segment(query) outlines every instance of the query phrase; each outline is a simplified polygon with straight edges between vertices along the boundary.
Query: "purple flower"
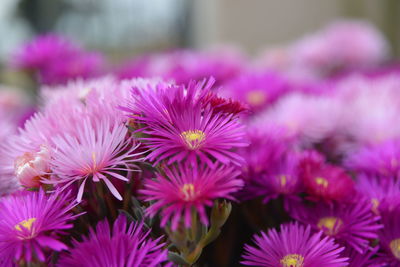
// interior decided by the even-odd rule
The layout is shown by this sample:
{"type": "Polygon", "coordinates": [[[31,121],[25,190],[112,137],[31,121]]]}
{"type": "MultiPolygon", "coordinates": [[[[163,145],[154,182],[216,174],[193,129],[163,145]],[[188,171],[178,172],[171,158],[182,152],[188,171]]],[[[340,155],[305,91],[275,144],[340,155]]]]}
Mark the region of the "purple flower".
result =
{"type": "Polygon", "coordinates": [[[348,258],[341,257],[340,252],[345,249],[335,244],[333,238],[327,237],[322,237],[322,232],[312,234],[310,226],[305,227],[301,226],[296,223],[292,223],[280,226],[282,232],[278,233],[275,229],[270,229],[266,235],[263,231],[260,236],[254,236],[255,247],[248,245],[245,246],[246,253],[244,254],[242,264],[250,266],[256,266],[275,267],[279,266],[286,267],[338,267],[347,266],[347,262],[348,258]]]}
{"type": "Polygon", "coordinates": [[[289,88],[288,82],[282,77],[279,74],[271,72],[266,72],[264,73],[251,73],[242,75],[224,85],[224,95],[226,95],[249,105],[253,111],[259,111],[275,102],[279,97],[288,92],[289,88]]]}
{"type": "Polygon", "coordinates": [[[167,260],[167,250],[162,248],[166,245],[160,242],[160,238],[154,240],[149,236],[151,231],[145,229],[143,223],[128,223],[125,217],[120,215],[111,227],[106,219],[98,223],[95,230],[91,229],[88,237],[84,237],[81,242],[74,240],[73,245],[69,252],[61,255],[58,266],[63,267],[106,267],[110,266],[117,267],[158,266],[167,260]]]}
{"type": "Polygon", "coordinates": [[[46,182],[56,184],[63,184],[62,189],[66,188],[77,181],[80,185],[77,197],[79,203],[82,199],[85,185],[88,180],[95,182],[103,181],[112,193],[117,199],[122,200],[122,197],[111,181],[115,179],[128,182],[128,178],[120,174],[119,171],[123,171],[128,172],[135,168],[134,163],[140,160],[136,151],[137,146],[132,138],[129,137],[128,130],[125,125],[104,120],[96,125],[92,125],[90,121],[83,119],[83,121],[76,126],[76,131],[73,135],[67,133],[54,137],[53,140],[55,147],[54,155],[51,161],[51,168],[56,177],[46,182]]]}
{"type": "Polygon", "coordinates": [[[19,68],[28,69],[41,69],[45,68],[49,64],[55,61],[60,61],[60,58],[64,58],[69,57],[77,53],[79,49],[62,37],[54,34],[45,35],[39,36],[31,41],[22,46],[17,52],[13,63],[19,68]]]}
{"type": "Polygon", "coordinates": [[[394,139],[396,140],[391,140],[381,143],[373,145],[366,146],[361,148],[357,151],[350,154],[345,163],[346,166],[355,171],[364,173],[370,175],[378,175],[383,178],[388,177],[400,177],[400,140],[394,139]]]}
{"type": "Polygon", "coordinates": [[[378,238],[378,230],[383,227],[378,222],[380,217],[374,215],[371,210],[371,203],[363,201],[359,201],[355,204],[351,204],[347,205],[335,203],[328,204],[320,203],[312,207],[307,207],[303,204],[292,205],[289,210],[289,214],[294,218],[305,224],[310,224],[312,228],[317,231],[322,230],[324,234],[333,237],[341,244],[345,244],[359,252],[362,253],[369,248],[369,240],[378,238]]]}
{"type": "Polygon", "coordinates": [[[396,207],[396,209],[382,213],[382,222],[384,227],[379,233],[379,238],[382,251],[381,253],[378,253],[378,262],[387,263],[383,266],[395,267],[400,265],[400,226],[399,222],[400,220],[400,209],[396,207]]]}
{"type": "Polygon", "coordinates": [[[74,215],[71,211],[77,204],[71,199],[70,194],[56,192],[48,195],[42,189],[38,192],[21,192],[5,197],[0,200],[0,208],[2,212],[0,214],[0,258],[5,262],[9,262],[23,260],[27,262],[38,261],[45,261],[48,247],[50,250],[60,251],[68,248],[65,244],[59,240],[61,234],[66,234],[62,231],[74,227],[70,222],[80,215],[74,215]]]}
{"type": "Polygon", "coordinates": [[[208,220],[205,207],[213,205],[213,201],[219,198],[234,200],[232,194],[240,189],[243,185],[243,181],[237,178],[239,172],[232,167],[221,165],[217,166],[213,169],[203,164],[197,167],[192,167],[188,164],[179,164],[178,167],[172,167],[163,169],[164,175],[158,174],[156,180],[148,179],[144,182],[144,189],[140,190],[144,200],[154,202],[147,210],[147,214],[153,217],[159,212],[161,213],[161,226],[165,226],[169,220],[171,222],[172,230],[176,230],[183,216],[185,227],[189,228],[192,222],[191,219],[192,209],[196,210],[199,215],[202,223],[208,226],[208,220]]]}
{"type": "Polygon", "coordinates": [[[144,128],[140,129],[145,135],[141,140],[151,150],[146,159],[156,164],[164,160],[169,164],[186,160],[193,163],[199,159],[211,165],[217,161],[227,164],[232,162],[239,166],[244,160],[232,150],[248,145],[244,139],[244,128],[235,114],[217,113],[212,109],[210,105],[204,106],[204,99],[213,84],[213,80],[204,81],[197,84],[191,82],[188,87],[171,87],[161,84],[146,91],[137,92],[139,96],[134,96],[134,101],[127,110],[131,110],[133,119],[144,124],[144,128]]]}

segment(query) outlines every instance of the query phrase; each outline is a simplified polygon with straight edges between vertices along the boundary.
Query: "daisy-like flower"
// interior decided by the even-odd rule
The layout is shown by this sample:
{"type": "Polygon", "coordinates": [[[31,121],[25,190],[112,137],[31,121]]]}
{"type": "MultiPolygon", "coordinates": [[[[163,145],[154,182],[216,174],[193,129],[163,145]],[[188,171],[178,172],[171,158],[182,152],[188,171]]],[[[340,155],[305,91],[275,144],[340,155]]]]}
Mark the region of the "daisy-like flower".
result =
{"type": "Polygon", "coordinates": [[[69,193],[61,193],[57,191],[49,195],[42,190],[38,192],[21,192],[3,198],[0,202],[1,211],[0,216],[0,264],[3,260],[3,266],[11,266],[11,262],[22,260],[29,262],[38,260],[42,262],[45,261],[48,249],[60,251],[68,247],[58,239],[64,230],[72,228],[71,221],[80,215],[75,215],[70,211],[77,205],[71,198],[69,193]]]}
{"type": "Polygon", "coordinates": [[[372,211],[378,215],[382,212],[389,210],[391,210],[396,207],[400,204],[400,180],[390,179],[386,179],[383,177],[378,176],[376,177],[372,176],[360,175],[357,177],[356,190],[362,199],[363,198],[372,203],[372,211]]]}
{"type": "Polygon", "coordinates": [[[327,235],[333,237],[340,243],[348,245],[360,253],[365,252],[369,247],[369,240],[378,238],[378,230],[383,227],[378,222],[380,217],[373,214],[371,208],[371,203],[363,201],[358,201],[357,203],[347,205],[335,203],[331,203],[331,205],[320,203],[312,207],[307,207],[302,204],[292,205],[289,210],[289,214],[294,218],[305,224],[310,224],[312,228],[318,231],[321,230],[327,235]]]}
{"type": "Polygon", "coordinates": [[[161,226],[165,226],[170,220],[172,230],[176,230],[182,217],[186,228],[191,226],[191,218],[192,210],[195,209],[200,216],[200,219],[203,224],[208,225],[208,218],[205,207],[213,205],[213,201],[220,198],[235,200],[232,194],[240,189],[243,184],[242,180],[238,179],[239,172],[232,167],[228,167],[223,165],[217,166],[213,169],[203,164],[200,165],[196,168],[186,164],[179,164],[178,167],[170,167],[163,170],[164,175],[158,174],[156,180],[147,179],[144,183],[144,189],[138,191],[142,194],[145,201],[155,201],[146,211],[149,216],[154,217],[159,211],[162,215],[161,222],[161,226]]]}
{"type": "Polygon", "coordinates": [[[284,94],[288,92],[289,88],[288,82],[282,77],[279,74],[271,72],[264,73],[252,73],[243,75],[235,79],[224,85],[224,95],[226,95],[249,105],[253,111],[259,111],[271,104],[284,94]]]}
{"type": "Polygon", "coordinates": [[[94,182],[103,181],[112,193],[117,199],[122,200],[122,197],[111,181],[117,179],[128,182],[128,178],[120,174],[119,171],[123,171],[128,172],[135,168],[134,162],[140,160],[138,156],[141,153],[135,153],[137,146],[132,138],[128,137],[128,130],[125,125],[115,123],[105,120],[93,126],[89,120],[83,120],[77,127],[74,134],[65,134],[54,137],[53,140],[55,147],[54,155],[51,161],[51,168],[56,176],[56,178],[45,181],[53,184],[63,184],[62,189],[66,188],[75,182],[79,182],[80,184],[77,196],[78,203],[82,200],[85,185],[88,179],[94,182]]]}
{"type": "Polygon", "coordinates": [[[246,252],[243,256],[242,264],[249,266],[282,267],[337,267],[348,266],[347,262],[348,258],[341,257],[340,253],[344,248],[334,243],[333,238],[327,237],[322,237],[322,232],[312,234],[310,226],[305,227],[294,223],[281,225],[279,234],[275,229],[269,230],[267,234],[262,231],[260,236],[254,236],[255,246],[245,245],[246,252]]]}
{"type": "Polygon", "coordinates": [[[144,91],[134,98],[133,109],[127,109],[133,112],[132,118],[146,125],[141,130],[146,136],[141,139],[151,151],[146,158],[156,164],[166,159],[169,165],[174,162],[186,160],[195,163],[198,159],[211,165],[216,161],[227,164],[232,162],[238,165],[243,164],[243,159],[232,150],[248,145],[244,140],[245,130],[235,114],[217,113],[208,105],[204,107],[204,100],[213,83],[212,79],[207,82],[205,80],[197,84],[191,82],[187,88],[182,86],[176,87],[169,87],[161,84],[154,89],[144,91]]]}
{"type": "Polygon", "coordinates": [[[310,196],[311,199],[321,199],[325,201],[346,201],[351,198],[354,192],[354,182],[350,176],[341,168],[336,166],[325,163],[323,157],[312,151],[306,151],[304,154],[300,164],[300,175],[307,192],[310,196]]]}
{"type": "Polygon", "coordinates": [[[382,222],[384,227],[379,233],[379,237],[381,248],[384,250],[380,253],[378,253],[378,262],[386,263],[382,266],[396,267],[400,265],[400,227],[399,223],[400,217],[400,208],[395,209],[382,214],[382,222]]]}
{"type": "Polygon", "coordinates": [[[150,230],[144,229],[143,223],[128,223],[125,217],[120,215],[111,227],[107,220],[102,221],[97,224],[96,229],[90,229],[89,237],[84,237],[81,242],[74,240],[73,245],[69,252],[62,255],[57,266],[64,267],[106,267],[110,266],[117,267],[161,266],[161,264],[167,260],[167,250],[162,248],[166,245],[160,242],[160,238],[153,240],[150,236],[150,230]]]}
{"type": "Polygon", "coordinates": [[[14,63],[17,67],[25,69],[42,69],[54,61],[59,61],[60,57],[61,58],[69,57],[77,53],[79,49],[71,43],[62,37],[54,34],[49,34],[40,36],[33,40],[27,43],[23,46],[17,52],[15,56],[14,63]]]}
{"type": "Polygon", "coordinates": [[[376,253],[378,251],[379,247],[380,246],[375,246],[377,247],[372,248],[368,251],[364,253],[360,253],[351,248],[347,248],[343,251],[342,255],[349,258],[349,263],[348,267],[359,267],[363,266],[374,267],[378,267],[381,265],[375,265],[375,260],[371,259],[376,253]]]}
{"type": "Polygon", "coordinates": [[[378,175],[383,178],[388,177],[400,177],[400,140],[396,139],[394,140],[390,140],[383,143],[361,147],[359,150],[354,152],[350,154],[345,163],[346,166],[352,170],[370,175],[378,175]]]}

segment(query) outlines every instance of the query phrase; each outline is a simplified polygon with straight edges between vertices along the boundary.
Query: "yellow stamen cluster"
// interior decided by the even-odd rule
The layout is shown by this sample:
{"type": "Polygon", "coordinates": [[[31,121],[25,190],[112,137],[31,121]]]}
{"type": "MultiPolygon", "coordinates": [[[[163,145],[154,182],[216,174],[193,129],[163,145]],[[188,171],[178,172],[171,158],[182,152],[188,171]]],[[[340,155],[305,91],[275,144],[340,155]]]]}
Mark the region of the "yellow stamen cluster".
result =
{"type": "Polygon", "coordinates": [[[195,197],[195,188],[193,184],[191,183],[187,183],[189,184],[184,184],[182,188],[181,187],[181,191],[183,195],[183,199],[186,201],[190,201],[194,199],[195,197]]]}
{"type": "Polygon", "coordinates": [[[400,259],[400,238],[396,239],[395,239],[390,242],[389,246],[391,250],[393,255],[395,258],[400,259]]]}
{"type": "Polygon", "coordinates": [[[333,217],[324,217],[320,219],[317,225],[319,228],[320,229],[324,231],[326,235],[332,235],[330,236],[337,234],[343,224],[343,221],[339,218],[335,217],[331,216],[333,217]]]}
{"type": "Polygon", "coordinates": [[[325,178],[321,177],[316,177],[315,179],[315,183],[318,185],[322,186],[323,188],[327,188],[329,184],[329,183],[325,178]]]}
{"type": "Polygon", "coordinates": [[[15,224],[15,229],[19,231],[22,231],[22,228],[20,227],[23,227],[28,230],[30,231],[32,228],[33,223],[36,221],[36,218],[29,218],[29,219],[21,221],[21,222],[16,225],[15,224]]]}
{"type": "Polygon", "coordinates": [[[280,260],[282,267],[303,267],[304,261],[304,257],[298,254],[288,254],[280,260]]]}
{"type": "Polygon", "coordinates": [[[202,143],[202,142],[205,138],[205,134],[203,131],[199,130],[189,130],[181,133],[181,136],[187,145],[189,149],[193,150],[199,148],[202,143]]]}
{"type": "Polygon", "coordinates": [[[254,106],[258,106],[263,104],[266,102],[267,98],[267,96],[265,92],[261,90],[254,90],[249,92],[248,92],[246,96],[246,99],[248,103],[254,106]]]}

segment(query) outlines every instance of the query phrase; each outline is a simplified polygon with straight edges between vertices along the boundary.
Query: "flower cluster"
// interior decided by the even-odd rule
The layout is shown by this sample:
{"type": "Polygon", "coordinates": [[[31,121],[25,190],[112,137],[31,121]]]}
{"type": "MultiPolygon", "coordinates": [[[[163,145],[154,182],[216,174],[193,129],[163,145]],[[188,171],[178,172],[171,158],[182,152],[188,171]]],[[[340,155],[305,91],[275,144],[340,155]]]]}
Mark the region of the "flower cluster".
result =
{"type": "Polygon", "coordinates": [[[227,46],[209,51],[179,50],[140,56],[116,68],[107,67],[111,73],[97,78],[105,61],[99,54],[86,51],[58,35],[41,36],[20,48],[11,60],[13,66],[37,79],[37,99],[32,102],[21,92],[0,85],[0,266],[111,266],[115,267],[154,266],[236,266],[240,265],[282,267],[400,266],[400,74],[383,65],[388,55],[387,43],[377,29],[365,22],[345,21],[338,22],[288,45],[269,50],[255,61],[247,60],[240,51],[227,46]]]}

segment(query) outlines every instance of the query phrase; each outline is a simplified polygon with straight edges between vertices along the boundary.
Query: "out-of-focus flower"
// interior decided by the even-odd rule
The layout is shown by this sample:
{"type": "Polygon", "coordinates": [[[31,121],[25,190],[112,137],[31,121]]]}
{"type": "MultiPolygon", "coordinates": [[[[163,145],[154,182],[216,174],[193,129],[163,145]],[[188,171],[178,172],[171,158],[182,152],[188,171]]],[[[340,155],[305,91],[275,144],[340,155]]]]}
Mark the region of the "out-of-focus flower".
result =
{"type": "Polygon", "coordinates": [[[84,237],[81,242],[73,240],[73,246],[68,253],[64,253],[60,258],[58,266],[63,267],[109,267],[107,266],[120,267],[153,266],[161,266],[160,264],[165,263],[167,259],[167,250],[163,249],[165,244],[160,243],[160,238],[154,240],[149,236],[151,231],[145,229],[143,223],[136,222],[128,223],[123,215],[120,215],[111,227],[106,219],[98,223],[95,230],[92,227],[88,237],[84,237]]]}
{"type": "Polygon", "coordinates": [[[346,248],[342,253],[342,255],[349,258],[349,263],[348,267],[359,267],[364,266],[373,267],[377,267],[381,266],[379,265],[374,264],[375,260],[371,258],[375,255],[379,248],[379,246],[375,246],[377,247],[372,248],[364,253],[360,253],[355,250],[350,248],[346,248]]]}
{"type": "Polygon", "coordinates": [[[378,230],[383,227],[378,222],[380,217],[373,214],[371,208],[372,207],[371,203],[360,200],[355,204],[347,204],[347,205],[335,203],[329,205],[321,203],[311,207],[307,207],[303,204],[292,205],[289,209],[289,214],[294,218],[305,224],[310,224],[312,228],[318,231],[321,230],[327,235],[335,238],[339,243],[344,244],[356,250],[360,253],[364,253],[369,247],[369,240],[378,238],[378,230]]]}
{"type": "Polygon", "coordinates": [[[298,175],[298,152],[294,150],[295,139],[289,134],[285,128],[274,125],[255,125],[250,125],[247,132],[250,145],[240,150],[240,154],[242,155],[246,162],[242,167],[243,171],[241,176],[245,182],[245,189],[240,193],[245,199],[249,198],[253,198],[261,196],[267,201],[280,195],[288,196],[290,197],[299,192],[301,188],[301,182],[298,175]]]}
{"type": "Polygon", "coordinates": [[[211,79],[207,84],[203,81],[197,84],[192,83],[186,88],[182,86],[174,87],[169,87],[161,84],[151,90],[144,91],[134,98],[133,104],[135,109],[126,109],[132,112],[131,116],[136,122],[140,122],[145,125],[140,131],[145,135],[141,140],[151,151],[147,158],[156,164],[166,159],[169,165],[174,162],[186,160],[195,163],[198,159],[211,165],[216,161],[227,164],[232,162],[239,165],[244,161],[233,149],[248,145],[244,139],[244,127],[239,121],[235,114],[215,113],[213,109],[203,101],[209,91],[212,81],[211,79]]]}
{"type": "Polygon", "coordinates": [[[15,56],[13,60],[13,64],[19,68],[26,69],[42,69],[53,62],[61,60],[74,55],[80,50],[67,40],[60,36],[53,34],[48,34],[36,38],[22,46],[15,56]]]}
{"type": "Polygon", "coordinates": [[[248,245],[244,246],[246,251],[243,257],[242,264],[249,266],[259,266],[274,267],[278,266],[287,267],[318,267],[322,266],[331,267],[340,267],[347,266],[348,258],[341,257],[340,253],[345,249],[334,243],[333,238],[327,237],[322,237],[321,231],[312,235],[310,226],[304,227],[295,223],[291,223],[286,225],[281,225],[279,234],[275,229],[270,229],[266,235],[263,231],[260,236],[254,236],[255,247],[248,245]]]}
{"type": "Polygon", "coordinates": [[[392,267],[399,266],[400,262],[400,227],[399,223],[400,217],[400,209],[397,207],[396,209],[382,214],[382,221],[384,228],[380,231],[379,236],[380,245],[382,249],[382,253],[378,253],[378,257],[377,261],[384,264],[380,266],[388,266],[392,267]]]}
{"type": "Polygon", "coordinates": [[[232,80],[224,85],[223,95],[240,101],[249,105],[252,111],[259,111],[272,104],[281,96],[288,92],[289,88],[288,82],[279,74],[272,72],[266,72],[262,73],[252,73],[244,74],[235,79],[232,80]]]}
{"type": "Polygon", "coordinates": [[[47,183],[58,184],[63,184],[62,188],[66,188],[77,181],[80,185],[77,197],[79,203],[82,199],[85,185],[88,179],[94,182],[103,181],[112,193],[117,199],[122,200],[122,197],[118,191],[110,180],[117,179],[125,181],[129,179],[118,173],[121,171],[129,171],[133,168],[135,168],[134,163],[140,160],[136,150],[137,146],[132,138],[128,137],[128,130],[125,125],[105,120],[96,125],[92,125],[89,120],[83,120],[80,124],[76,125],[76,130],[74,134],[63,134],[53,138],[55,148],[53,157],[51,161],[51,168],[56,176],[54,179],[46,180],[47,183]]]}
{"type": "Polygon", "coordinates": [[[324,158],[315,151],[304,151],[300,164],[300,176],[305,188],[306,192],[310,195],[310,199],[320,199],[328,202],[335,201],[345,202],[352,198],[355,191],[354,188],[354,182],[350,176],[345,171],[345,170],[337,166],[331,165],[324,162],[324,158]]]}
{"type": "Polygon", "coordinates": [[[199,165],[197,168],[186,164],[179,164],[178,167],[172,167],[163,169],[164,175],[158,174],[155,180],[149,179],[145,181],[145,188],[139,191],[143,196],[146,201],[155,201],[147,210],[147,214],[153,217],[159,212],[161,213],[161,226],[165,226],[170,220],[172,230],[176,230],[182,218],[185,226],[189,228],[193,222],[191,218],[193,210],[198,213],[203,224],[208,225],[208,219],[205,207],[213,205],[213,201],[219,198],[234,200],[232,194],[238,191],[243,185],[243,181],[237,178],[240,173],[233,168],[222,165],[217,166],[213,169],[203,164],[199,165]]]}
{"type": "Polygon", "coordinates": [[[400,140],[389,140],[383,143],[371,145],[364,146],[357,150],[349,154],[345,164],[350,169],[359,173],[363,173],[369,175],[378,175],[382,177],[382,179],[387,178],[391,179],[393,177],[395,178],[400,177],[400,140]]]}
{"type": "Polygon", "coordinates": [[[365,198],[372,203],[372,211],[376,214],[380,214],[387,211],[391,210],[400,205],[400,180],[394,179],[388,179],[384,177],[374,176],[358,175],[356,185],[356,189],[361,198],[365,198]]]}
{"type": "Polygon", "coordinates": [[[74,56],[61,60],[54,62],[50,64],[40,71],[40,82],[47,84],[64,84],[71,80],[79,78],[83,79],[92,77],[100,75],[104,64],[104,60],[102,55],[98,53],[90,52],[80,52],[74,56]]]}
{"type": "Polygon", "coordinates": [[[71,211],[77,204],[71,199],[70,194],[56,192],[51,194],[46,194],[42,189],[38,192],[22,192],[2,198],[0,202],[0,207],[2,211],[0,214],[0,263],[4,266],[12,266],[12,262],[17,262],[20,260],[25,260],[25,262],[45,261],[47,256],[48,248],[52,250],[59,251],[67,249],[67,245],[60,241],[60,235],[65,234],[64,230],[72,228],[71,221],[80,215],[74,215],[71,211]]]}
{"type": "Polygon", "coordinates": [[[336,99],[342,103],[343,111],[342,121],[345,132],[353,138],[358,145],[381,143],[390,140],[400,137],[400,122],[399,115],[400,99],[399,95],[400,77],[393,75],[373,79],[359,76],[351,76],[341,81],[336,84],[336,99]]]}
{"type": "Polygon", "coordinates": [[[219,84],[239,74],[242,70],[245,64],[244,57],[238,50],[225,47],[199,52],[188,50],[180,50],[169,52],[144,56],[128,63],[118,71],[117,76],[122,78],[149,77],[160,77],[169,80],[173,80],[178,84],[186,84],[193,80],[199,80],[213,76],[219,84]]]}

